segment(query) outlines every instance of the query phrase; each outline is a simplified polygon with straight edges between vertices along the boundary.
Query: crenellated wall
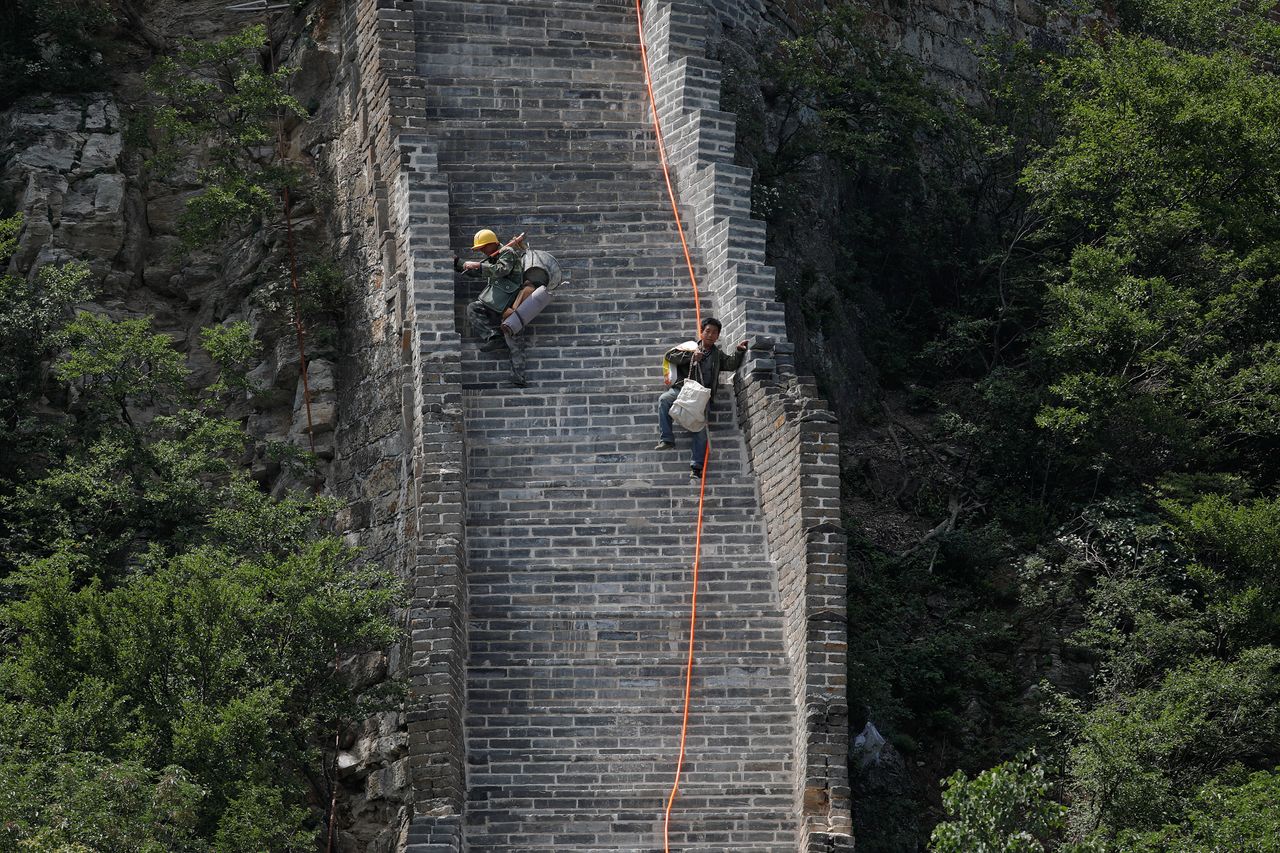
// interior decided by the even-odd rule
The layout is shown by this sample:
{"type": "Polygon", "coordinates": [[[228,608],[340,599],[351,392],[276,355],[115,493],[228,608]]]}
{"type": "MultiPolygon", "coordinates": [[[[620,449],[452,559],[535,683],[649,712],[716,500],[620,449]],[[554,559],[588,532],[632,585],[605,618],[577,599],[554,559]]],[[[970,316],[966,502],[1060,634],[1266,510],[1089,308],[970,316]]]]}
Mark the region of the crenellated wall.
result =
{"type": "MultiPolygon", "coordinates": [[[[401,848],[423,853],[464,850],[462,815],[466,792],[464,724],[468,604],[465,579],[465,465],[460,350],[448,240],[448,183],[437,167],[435,141],[428,135],[422,84],[414,69],[413,41],[430,36],[415,19],[413,0],[353,0],[345,5],[344,34],[350,72],[350,113],[364,142],[361,191],[366,195],[348,214],[372,261],[366,302],[371,321],[397,331],[401,370],[378,372],[379,393],[400,402],[403,483],[400,538],[410,595],[406,613],[407,647],[397,656],[410,687],[405,719],[408,737],[407,774],[413,789],[413,811],[401,848]]],[[[644,6],[651,66],[680,196],[706,276],[701,286],[710,292],[729,337],[750,337],[755,343],[738,381],[739,419],[747,439],[783,607],[794,719],[794,801],[798,851],[851,851],[852,833],[848,788],[844,546],[839,520],[835,422],[812,388],[794,374],[781,306],[774,298],[773,270],[765,264],[763,224],[749,218],[750,172],[733,164],[734,116],[719,110],[719,67],[704,56],[712,16],[702,3],[647,1],[644,6]]],[[[759,16],[768,4],[714,2],[718,15],[759,16]]]]}
{"type": "Polygon", "coordinates": [[[781,596],[795,711],[795,806],[798,817],[798,851],[852,850],[852,825],[848,771],[847,640],[845,541],[840,524],[838,441],[835,419],[818,398],[815,388],[796,377],[786,337],[783,307],[775,298],[773,269],[765,264],[765,224],[750,218],[750,170],[734,164],[734,116],[719,110],[720,81],[718,64],[704,56],[714,13],[758,13],[764,4],[701,3],[648,0],[644,5],[649,56],[662,125],[683,208],[708,271],[701,287],[712,294],[728,339],[753,339],[748,363],[737,379],[739,418],[747,438],[781,596]]]}
{"type": "Polygon", "coordinates": [[[348,223],[368,267],[364,300],[366,328],[374,338],[388,338],[390,345],[363,362],[366,368],[382,366],[366,376],[380,408],[398,413],[399,505],[396,556],[406,582],[405,644],[392,652],[392,674],[405,678],[409,689],[400,723],[407,738],[407,755],[385,770],[411,791],[411,809],[394,849],[461,851],[461,818],[465,784],[462,724],[467,610],[464,578],[462,417],[459,336],[454,324],[453,283],[448,244],[448,186],[437,170],[433,142],[425,136],[423,85],[416,72],[413,49],[419,34],[412,0],[350,0],[343,8],[347,114],[362,147],[357,168],[347,176],[348,223]]]}

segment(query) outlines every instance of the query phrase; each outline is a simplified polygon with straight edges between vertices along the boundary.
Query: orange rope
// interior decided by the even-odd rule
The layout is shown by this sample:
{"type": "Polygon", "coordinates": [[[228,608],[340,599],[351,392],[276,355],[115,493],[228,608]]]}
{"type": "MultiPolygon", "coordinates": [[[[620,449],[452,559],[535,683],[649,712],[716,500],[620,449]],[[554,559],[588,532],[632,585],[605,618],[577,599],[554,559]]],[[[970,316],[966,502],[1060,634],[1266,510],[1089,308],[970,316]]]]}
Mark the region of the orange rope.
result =
{"type": "Polygon", "coordinates": [[[643,69],[653,120],[653,124],[665,182],[693,290],[696,328],[700,331],[701,319],[699,293],[697,279],[694,269],[669,171],[669,166],[649,68],[647,52],[643,30],[643,14],[641,8],[641,0],[635,0],[637,16],[637,28],[643,69]]]}
{"type": "Polygon", "coordinates": [[[670,853],[669,833],[671,813],[678,792],[684,761],[690,703],[692,673],[694,661],[694,648],[697,614],[697,597],[699,582],[700,558],[700,547],[703,524],[707,463],[709,459],[710,443],[705,446],[701,474],[695,546],[689,632],[688,652],[685,670],[684,699],[679,752],[673,783],[666,805],[664,816],[664,852],[670,853]]]}
{"type": "MultiPolygon", "coordinates": [[[[685,759],[696,632],[701,540],[705,500],[705,491],[710,447],[709,436],[702,461],[693,569],[688,648],[685,670],[683,706],[679,751],[672,787],[666,803],[663,827],[664,853],[670,853],[669,835],[671,815],[678,792],[685,759]]],[[[670,175],[669,166],[649,67],[643,27],[644,23],[640,0],[635,0],[638,36],[646,86],[653,119],[653,124],[665,182],[693,290],[695,313],[695,323],[700,335],[701,317],[698,285],[670,175]]]]}

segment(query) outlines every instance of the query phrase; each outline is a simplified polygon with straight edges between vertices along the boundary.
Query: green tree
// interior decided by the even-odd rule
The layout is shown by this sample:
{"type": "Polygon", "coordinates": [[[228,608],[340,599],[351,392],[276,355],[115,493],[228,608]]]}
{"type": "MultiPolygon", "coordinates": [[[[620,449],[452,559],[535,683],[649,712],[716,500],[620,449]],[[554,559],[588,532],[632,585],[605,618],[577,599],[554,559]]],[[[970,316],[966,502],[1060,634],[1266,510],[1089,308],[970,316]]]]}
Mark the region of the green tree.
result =
{"type": "Polygon", "coordinates": [[[90,89],[103,84],[100,33],[113,19],[111,4],[106,0],[14,0],[0,7],[0,110],[23,95],[34,92],[63,92],[90,89]]]}
{"type": "MultiPolygon", "coordinates": [[[[49,450],[55,418],[37,413],[36,409],[47,389],[46,374],[49,362],[68,341],[67,327],[72,306],[90,297],[89,270],[82,264],[44,265],[33,278],[12,274],[0,274],[0,494],[4,491],[3,483],[16,477],[49,450]]],[[[0,221],[0,265],[6,264],[15,247],[22,224],[21,214],[0,221]]]]}
{"type": "Polygon", "coordinates": [[[285,119],[306,117],[307,112],[286,90],[293,68],[264,69],[260,55],[267,38],[265,27],[254,26],[215,42],[187,41],[175,55],[160,58],[148,71],[147,81],[158,101],[151,115],[157,145],[149,165],[162,171],[175,163],[183,146],[198,147],[208,156],[209,164],[201,173],[202,191],[190,200],[180,222],[184,241],[189,246],[204,245],[226,235],[231,227],[255,221],[271,209],[283,188],[298,184],[301,174],[278,152],[278,134],[285,119]]]}
{"type": "Polygon", "coordinates": [[[1216,780],[1204,786],[1196,796],[1183,823],[1148,832],[1124,832],[1117,845],[1120,849],[1137,853],[1162,853],[1173,849],[1183,853],[1219,853],[1224,850],[1242,853],[1275,853],[1280,850],[1280,771],[1254,772],[1239,783],[1216,780]]]}
{"type": "Polygon", "coordinates": [[[971,779],[960,770],[944,781],[943,802],[948,818],[934,827],[929,846],[931,853],[1042,853],[1047,850],[1082,851],[1086,849],[1075,845],[1060,847],[1058,843],[1065,825],[1066,808],[1053,800],[1045,771],[1034,752],[1030,752],[981,773],[971,779]]]}
{"type": "Polygon", "coordinates": [[[383,647],[397,636],[385,615],[396,594],[394,584],[334,538],[319,538],[277,555],[243,556],[218,547],[202,547],[171,557],[157,556],[114,586],[81,582],[83,558],[66,552],[23,566],[8,582],[14,598],[0,610],[0,623],[13,638],[1,657],[4,738],[19,765],[72,751],[92,752],[111,762],[137,762],[149,768],[180,767],[202,791],[194,827],[218,849],[234,849],[222,840],[249,831],[269,850],[305,849],[314,825],[302,801],[309,770],[320,758],[310,736],[358,713],[357,701],[334,667],[334,653],[383,647]]]}
{"type": "Polygon", "coordinates": [[[204,792],[183,769],[173,766],[155,772],[136,762],[111,763],[95,753],[70,753],[27,761],[4,760],[0,768],[0,849],[65,853],[204,853],[210,849],[196,834],[196,818],[204,792]]]}

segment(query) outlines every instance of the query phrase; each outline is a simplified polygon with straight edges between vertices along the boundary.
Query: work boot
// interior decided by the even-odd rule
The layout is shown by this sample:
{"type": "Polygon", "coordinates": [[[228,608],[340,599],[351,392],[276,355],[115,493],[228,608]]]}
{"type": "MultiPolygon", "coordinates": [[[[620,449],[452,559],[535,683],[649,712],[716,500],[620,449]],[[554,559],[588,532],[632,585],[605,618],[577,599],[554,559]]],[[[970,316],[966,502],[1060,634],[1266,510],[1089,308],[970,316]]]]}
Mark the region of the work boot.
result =
{"type": "Polygon", "coordinates": [[[652,448],[655,450],[669,450],[675,447],[674,443],[665,440],[661,440],[652,448]]]}
{"type": "Polygon", "coordinates": [[[485,352],[493,352],[501,349],[507,346],[504,336],[498,335],[494,335],[484,340],[479,347],[480,351],[485,352]]]}

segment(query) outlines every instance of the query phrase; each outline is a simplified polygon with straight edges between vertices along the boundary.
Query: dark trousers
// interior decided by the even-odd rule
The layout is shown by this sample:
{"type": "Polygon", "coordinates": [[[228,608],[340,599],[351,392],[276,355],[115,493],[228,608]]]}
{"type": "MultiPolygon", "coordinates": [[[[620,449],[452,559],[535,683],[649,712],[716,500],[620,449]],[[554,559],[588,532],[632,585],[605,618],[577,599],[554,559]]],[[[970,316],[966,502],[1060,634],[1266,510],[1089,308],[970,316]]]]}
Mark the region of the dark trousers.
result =
{"type": "MultiPolygon", "coordinates": [[[[467,304],[466,315],[473,330],[483,341],[504,338],[500,328],[502,316],[478,300],[467,304]]],[[[526,329],[520,334],[504,337],[509,352],[512,380],[524,381],[527,361],[527,350],[531,342],[530,330],[526,329]]]]}

